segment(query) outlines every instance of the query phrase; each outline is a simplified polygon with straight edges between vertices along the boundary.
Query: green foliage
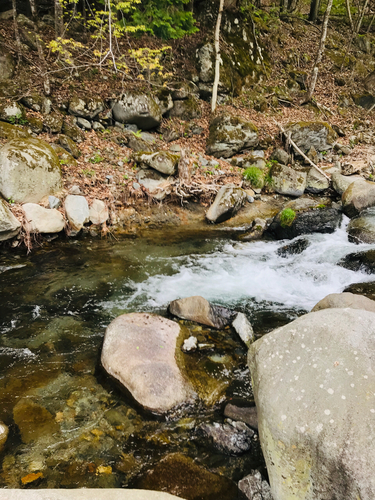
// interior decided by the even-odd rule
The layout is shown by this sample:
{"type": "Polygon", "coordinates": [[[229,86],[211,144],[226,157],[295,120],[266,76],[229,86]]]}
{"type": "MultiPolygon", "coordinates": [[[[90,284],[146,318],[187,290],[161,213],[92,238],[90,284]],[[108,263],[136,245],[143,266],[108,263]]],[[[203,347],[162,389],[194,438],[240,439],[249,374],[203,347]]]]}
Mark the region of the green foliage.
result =
{"type": "Polygon", "coordinates": [[[94,170],[84,169],[81,172],[82,175],[89,177],[93,177],[95,176],[95,172],[94,170]]]}
{"type": "Polygon", "coordinates": [[[248,168],[243,172],[243,176],[245,180],[250,181],[251,185],[255,188],[262,188],[264,184],[264,175],[263,171],[258,168],[254,166],[248,168]]]}
{"type": "Polygon", "coordinates": [[[93,157],[89,159],[89,162],[95,164],[99,163],[103,161],[103,157],[101,157],[97,152],[93,157]]]}
{"type": "Polygon", "coordinates": [[[320,204],[316,207],[319,209],[323,209],[326,208],[326,205],[324,204],[320,204]]]}
{"type": "Polygon", "coordinates": [[[176,39],[198,31],[195,25],[195,21],[191,11],[184,10],[191,0],[143,0],[142,5],[131,13],[130,17],[131,19],[130,24],[134,26],[144,26],[144,31],[163,39],[176,39]]]}
{"type": "Polygon", "coordinates": [[[296,216],[296,215],[295,211],[290,208],[287,208],[283,210],[280,215],[280,224],[282,227],[286,227],[291,226],[296,216]]]}
{"type": "Polygon", "coordinates": [[[28,122],[28,120],[22,118],[22,113],[18,113],[18,114],[11,116],[8,119],[11,124],[16,125],[14,124],[26,125],[28,122]]]}
{"type": "Polygon", "coordinates": [[[131,132],[135,137],[140,138],[142,137],[142,130],[140,129],[136,131],[137,132],[131,131],[131,132]]]}

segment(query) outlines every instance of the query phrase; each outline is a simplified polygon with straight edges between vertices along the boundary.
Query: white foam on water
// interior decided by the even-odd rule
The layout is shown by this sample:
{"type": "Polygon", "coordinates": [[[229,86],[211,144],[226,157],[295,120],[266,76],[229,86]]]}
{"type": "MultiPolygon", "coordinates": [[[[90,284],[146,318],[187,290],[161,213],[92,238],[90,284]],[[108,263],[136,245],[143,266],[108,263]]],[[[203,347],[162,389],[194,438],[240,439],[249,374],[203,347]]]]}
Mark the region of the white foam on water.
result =
{"type": "Polygon", "coordinates": [[[348,220],[346,217],[341,227],[332,234],[316,234],[304,236],[311,244],[301,254],[282,257],[276,254],[277,249],[292,241],[265,242],[232,242],[220,247],[219,251],[209,254],[178,257],[171,257],[171,263],[175,273],[171,275],[157,274],[140,283],[131,283],[134,293],[127,297],[115,297],[111,307],[108,303],[104,306],[110,310],[113,306],[129,309],[134,307],[155,308],[164,307],[172,300],[193,295],[200,295],[213,302],[229,305],[237,303],[242,300],[253,299],[258,302],[265,301],[275,302],[287,307],[293,307],[309,310],[320,300],[328,294],[340,292],[351,283],[373,281],[374,276],[346,269],[336,264],[347,254],[375,248],[375,245],[362,244],[358,245],[348,242],[346,230],[348,220]]]}

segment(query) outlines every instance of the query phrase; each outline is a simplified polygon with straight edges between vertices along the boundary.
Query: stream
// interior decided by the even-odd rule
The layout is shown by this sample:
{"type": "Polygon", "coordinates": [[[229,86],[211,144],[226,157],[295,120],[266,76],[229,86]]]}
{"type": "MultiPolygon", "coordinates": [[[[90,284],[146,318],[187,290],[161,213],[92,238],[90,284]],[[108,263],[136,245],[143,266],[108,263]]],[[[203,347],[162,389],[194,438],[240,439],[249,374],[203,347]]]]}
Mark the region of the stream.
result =
{"type": "MultiPolygon", "coordinates": [[[[3,466],[0,475],[0,487],[21,488],[34,473],[32,487],[49,488],[103,487],[158,487],[156,478],[151,485],[147,481],[147,472],[154,469],[162,457],[177,452],[194,459],[195,463],[207,470],[236,482],[256,467],[264,467],[259,444],[254,440],[252,451],[238,457],[221,454],[197,434],[196,429],[202,423],[224,421],[223,408],[226,402],[251,403],[253,399],[246,362],[246,350],[232,330],[217,331],[185,321],[181,321],[191,334],[215,347],[189,357],[194,370],[206,372],[208,389],[213,382],[225,388],[221,397],[210,405],[198,404],[171,418],[162,419],[144,411],[128,396],[115,387],[100,367],[100,351],[106,326],[121,313],[144,311],[165,315],[168,303],[177,298],[200,294],[210,301],[247,313],[257,337],[304,314],[329,293],[340,292],[351,283],[374,281],[371,275],[348,270],[336,264],[349,253],[375,248],[374,245],[348,243],[345,218],[341,228],[331,235],[317,234],[307,236],[308,246],[302,253],[282,256],[276,252],[290,241],[237,242],[223,239],[191,240],[182,242],[169,236],[162,239],[93,239],[89,237],[49,243],[27,255],[19,250],[0,249],[0,419],[10,427],[9,438],[0,456],[3,466]]],[[[233,492],[220,494],[220,500],[232,500],[233,492]]]]}

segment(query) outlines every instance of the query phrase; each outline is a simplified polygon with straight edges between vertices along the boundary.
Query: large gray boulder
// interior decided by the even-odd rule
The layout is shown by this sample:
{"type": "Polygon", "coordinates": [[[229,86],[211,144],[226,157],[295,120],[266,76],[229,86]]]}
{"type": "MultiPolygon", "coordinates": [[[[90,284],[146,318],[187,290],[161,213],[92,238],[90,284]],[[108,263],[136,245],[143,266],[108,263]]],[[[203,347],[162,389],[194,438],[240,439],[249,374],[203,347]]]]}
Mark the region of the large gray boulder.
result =
{"type": "Polygon", "coordinates": [[[38,203],[44,197],[48,195],[54,194],[60,190],[62,186],[62,177],[59,160],[53,148],[46,142],[38,139],[28,138],[23,139],[14,139],[5,144],[0,150],[0,191],[4,198],[23,203],[27,202],[38,203]]]}
{"type": "Polygon", "coordinates": [[[103,101],[97,98],[87,98],[73,97],[69,103],[68,112],[73,115],[79,117],[89,120],[94,119],[100,112],[104,111],[105,107],[103,101]]]}
{"type": "Polygon", "coordinates": [[[24,212],[26,229],[31,233],[58,233],[64,229],[65,223],[63,215],[57,209],[47,209],[37,204],[31,203],[27,203],[22,206],[24,212]]]}
{"type": "Polygon", "coordinates": [[[359,213],[367,208],[375,206],[375,183],[373,182],[363,180],[359,180],[359,181],[351,183],[342,196],[342,200],[343,210],[346,215],[351,218],[357,216],[359,213]]]}
{"type": "Polygon", "coordinates": [[[12,213],[8,207],[5,201],[0,198],[0,241],[2,241],[10,239],[18,234],[21,228],[21,224],[12,213]]]}
{"type": "Polygon", "coordinates": [[[342,308],[361,309],[369,311],[375,313],[375,301],[372,300],[364,296],[350,293],[351,292],[346,292],[340,293],[329,294],[315,305],[311,311],[311,312],[315,312],[323,309],[332,308],[342,308]]]}
{"type": "Polygon", "coordinates": [[[152,97],[145,94],[138,94],[124,93],[119,100],[114,103],[112,111],[115,120],[121,123],[133,123],[143,130],[147,130],[155,128],[160,124],[162,117],[160,106],[157,103],[152,97]]]}
{"type": "Polygon", "coordinates": [[[278,500],[354,499],[371,500],[375,497],[375,477],[373,473],[375,465],[375,408],[373,375],[375,368],[375,312],[349,309],[326,309],[308,314],[264,336],[250,347],[248,359],[259,420],[259,435],[268,471],[273,497],[278,500]]]}
{"type": "Polygon", "coordinates": [[[216,196],[214,201],[207,211],[206,216],[207,221],[211,223],[220,223],[230,218],[237,213],[237,212],[244,204],[247,199],[247,193],[241,188],[231,184],[228,184],[221,187],[216,196]]]}
{"type": "Polygon", "coordinates": [[[330,182],[324,175],[319,172],[316,168],[312,167],[309,171],[307,175],[306,184],[306,191],[310,192],[314,194],[318,194],[325,190],[329,188],[330,182]]]}
{"type": "Polygon", "coordinates": [[[169,304],[169,313],[182,319],[190,320],[202,324],[216,328],[223,328],[231,324],[237,313],[223,307],[214,305],[202,297],[200,296],[193,296],[175,300],[169,304]]]}
{"type": "Polygon", "coordinates": [[[145,408],[157,413],[165,413],[180,404],[185,403],[193,398],[194,392],[192,388],[182,375],[175,359],[176,342],[181,334],[180,326],[174,322],[159,316],[143,313],[133,313],[120,316],[110,323],[106,330],[104,340],[101,357],[102,364],[107,373],[116,379],[131,393],[135,400],[145,408]]]}
{"type": "Polygon", "coordinates": [[[217,157],[229,158],[245,149],[252,148],[258,144],[258,130],[254,124],[246,121],[239,117],[230,115],[229,113],[222,113],[211,121],[209,129],[209,136],[207,140],[207,146],[206,150],[207,154],[217,157]]]}
{"type": "Polygon", "coordinates": [[[356,243],[366,243],[371,244],[375,243],[375,208],[371,208],[364,211],[357,217],[356,217],[350,221],[347,227],[348,237],[349,241],[356,243]]]}
{"type": "Polygon", "coordinates": [[[180,156],[172,154],[167,151],[161,151],[157,152],[140,152],[133,155],[134,161],[139,165],[144,168],[151,168],[163,174],[168,175],[174,175],[176,172],[180,156]]]}
{"type": "Polygon", "coordinates": [[[286,132],[290,134],[292,139],[301,150],[305,153],[309,151],[313,146],[317,152],[331,150],[338,137],[336,133],[327,122],[314,121],[310,122],[303,122],[289,123],[285,128],[286,132]]]}
{"type": "Polygon", "coordinates": [[[363,179],[362,177],[358,175],[350,176],[345,176],[337,172],[337,173],[332,174],[331,178],[333,187],[337,193],[341,196],[352,183],[363,179]]]}
{"type": "Polygon", "coordinates": [[[272,179],[272,186],[275,191],[280,194],[285,195],[293,196],[297,197],[302,196],[306,188],[307,176],[306,172],[297,171],[290,167],[281,164],[277,164],[272,167],[270,171],[270,175],[272,179]]]}
{"type": "Polygon", "coordinates": [[[81,230],[86,223],[90,221],[90,214],[89,210],[88,203],[85,197],[80,195],[68,195],[65,200],[64,206],[65,208],[66,216],[69,222],[70,227],[72,228],[73,232],[77,232],[81,230]]]}

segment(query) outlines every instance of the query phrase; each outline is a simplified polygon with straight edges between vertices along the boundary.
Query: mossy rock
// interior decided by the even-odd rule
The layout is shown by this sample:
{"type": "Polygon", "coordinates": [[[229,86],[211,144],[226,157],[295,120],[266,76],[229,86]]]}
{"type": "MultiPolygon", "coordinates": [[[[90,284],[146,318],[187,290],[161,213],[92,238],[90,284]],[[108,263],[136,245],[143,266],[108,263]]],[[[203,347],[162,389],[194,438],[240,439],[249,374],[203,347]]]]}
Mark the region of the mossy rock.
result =
{"type": "Polygon", "coordinates": [[[69,137],[65,135],[61,134],[59,137],[59,142],[60,146],[76,159],[80,157],[81,153],[79,149],[73,140],[69,137]]]}
{"type": "Polygon", "coordinates": [[[28,127],[32,130],[33,133],[38,134],[42,133],[43,129],[43,120],[42,120],[36,116],[29,114],[27,114],[28,127]]]}
{"type": "Polygon", "coordinates": [[[19,120],[25,120],[26,116],[24,107],[19,103],[15,101],[11,101],[9,102],[4,102],[0,104],[0,120],[5,121],[11,123],[18,123],[19,120]]]}
{"type": "Polygon", "coordinates": [[[336,70],[340,70],[341,68],[342,67],[346,69],[353,69],[356,63],[356,59],[355,57],[350,55],[346,52],[335,50],[327,50],[326,52],[326,56],[332,61],[336,70]]]}
{"type": "Polygon", "coordinates": [[[9,140],[21,138],[25,138],[30,137],[30,135],[27,131],[25,127],[17,125],[13,125],[9,123],[1,121],[0,122],[0,139],[5,139],[9,140]]]}
{"type": "Polygon", "coordinates": [[[218,158],[223,157],[228,158],[245,149],[255,147],[258,143],[258,130],[252,122],[248,122],[239,117],[231,115],[228,113],[222,113],[213,119],[210,124],[206,152],[218,158]]]}
{"type": "Polygon", "coordinates": [[[62,188],[62,177],[59,159],[54,150],[49,144],[42,140],[31,138],[15,139],[8,142],[0,149],[0,192],[5,199],[11,199],[19,203],[31,202],[32,203],[39,203],[44,196],[57,193],[62,188]]]}
{"type": "Polygon", "coordinates": [[[62,129],[63,125],[63,116],[57,113],[52,113],[50,114],[45,116],[43,121],[45,130],[50,133],[60,133],[62,129]]]}
{"type": "Polygon", "coordinates": [[[51,144],[59,159],[60,163],[60,165],[68,165],[75,166],[78,164],[77,163],[74,157],[67,151],[61,146],[57,144],[51,144]]]}
{"type": "Polygon", "coordinates": [[[155,153],[149,152],[140,152],[133,154],[133,158],[136,163],[143,167],[151,168],[163,174],[168,175],[175,175],[180,157],[171,153],[166,151],[160,151],[155,153]]]}
{"type": "Polygon", "coordinates": [[[355,104],[358,106],[368,110],[372,109],[375,104],[375,96],[371,94],[367,93],[363,93],[365,94],[359,94],[353,95],[353,99],[355,104]]]}
{"type": "Polygon", "coordinates": [[[173,102],[173,108],[169,112],[169,117],[176,117],[187,121],[195,119],[201,117],[201,109],[199,100],[195,97],[190,97],[187,99],[181,100],[177,100],[173,102]]]}
{"type": "Polygon", "coordinates": [[[290,123],[285,127],[286,131],[291,133],[291,138],[302,151],[306,153],[308,151],[313,147],[319,152],[332,149],[333,145],[337,139],[337,134],[327,122],[319,121],[300,121],[298,122],[290,123]]]}
{"type": "Polygon", "coordinates": [[[78,126],[73,123],[73,120],[68,117],[67,116],[63,122],[62,129],[61,128],[62,133],[70,138],[75,142],[79,143],[83,141],[85,137],[83,132],[82,131],[78,126]]]}

